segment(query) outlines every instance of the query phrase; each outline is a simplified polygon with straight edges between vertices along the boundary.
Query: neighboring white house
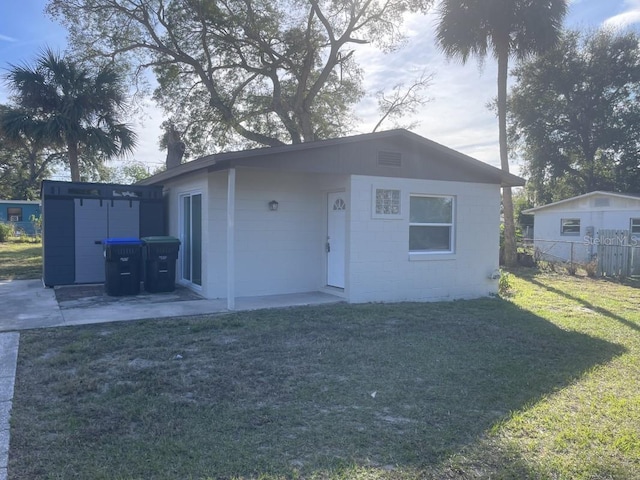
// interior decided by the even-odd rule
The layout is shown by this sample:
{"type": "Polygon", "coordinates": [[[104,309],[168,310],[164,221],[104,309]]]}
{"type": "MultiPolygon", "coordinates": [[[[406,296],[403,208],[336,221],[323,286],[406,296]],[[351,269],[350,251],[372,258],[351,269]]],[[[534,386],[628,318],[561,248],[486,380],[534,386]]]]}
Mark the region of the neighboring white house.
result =
{"type": "Polygon", "coordinates": [[[579,263],[589,262],[596,254],[600,243],[609,243],[633,245],[640,245],[640,196],[599,191],[589,193],[523,211],[523,213],[534,215],[534,244],[539,253],[548,259],[554,260],[573,261],[579,263]],[[614,230],[618,233],[611,237],[608,232],[606,241],[602,231],[614,230]]]}
{"type": "Polygon", "coordinates": [[[213,155],[188,162],[144,180],[143,185],[164,185],[168,209],[168,233],[182,240],[177,269],[177,281],[201,293],[205,298],[226,298],[231,310],[237,297],[320,291],[334,294],[352,303],[376,301],[417,301],[480,297],[498,291],[494,273],[498,267],[500,186],[524,185],[524,180],[407,131],[395,130],[329,140],[213,155]]]}

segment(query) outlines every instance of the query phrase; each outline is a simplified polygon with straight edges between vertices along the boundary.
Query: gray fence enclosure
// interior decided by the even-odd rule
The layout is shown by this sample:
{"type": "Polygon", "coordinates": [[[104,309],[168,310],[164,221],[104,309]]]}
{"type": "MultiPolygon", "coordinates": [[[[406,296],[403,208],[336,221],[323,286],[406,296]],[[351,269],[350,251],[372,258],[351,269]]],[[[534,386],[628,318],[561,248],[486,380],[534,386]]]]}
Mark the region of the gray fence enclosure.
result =
{"type": "Polygon", "coordinates": [[[598,274],[602,276],[615,276],[626,277],[640,275],[640,237],[632,236],[628,230],[599,230],[598,235],[599,241],[597,247],[598,274]]]}

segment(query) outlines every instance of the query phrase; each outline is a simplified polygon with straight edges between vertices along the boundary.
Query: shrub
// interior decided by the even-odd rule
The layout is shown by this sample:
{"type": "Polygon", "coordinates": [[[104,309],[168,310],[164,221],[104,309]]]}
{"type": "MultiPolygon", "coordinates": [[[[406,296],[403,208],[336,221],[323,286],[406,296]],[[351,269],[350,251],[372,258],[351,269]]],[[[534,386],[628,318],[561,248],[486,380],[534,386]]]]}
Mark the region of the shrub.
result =
{"type": "Polygon", "coordinates": [[[508,296],[512,293],[511,274],[505,271],[500,270],[500,278],[498,284],[498,294],[503,297],[508,296]]]}
{"type": "Polygon", "coordinates": [[[32,223],[35,231],[35,236],[40,236],[42,231],[42,214],[38,215],[32,214],[29,219],[32,223]]]}
{"type": "Polygon", "coordinates": [[[9,238],[13,233],[13,229],[11,225],[0,223],[0,242],[6,242],[10,239],[9,238]]]}
{"type": "Polygon", "coordinates": [[[556,263],[552,261],[546,260],[540,260],[536,262],[536,263],[538,267],[541,272],[554,273],[556,273],[556,263]]]}
{"type": "Polygon", "coordinates": [[[534,256],[532,253],[524,252],[518,252],[517,256],[518,260],[518,263],[520,266],[527,267],[531,268],[536,266],[536,262],[535,261],[534,256]]]}
{"type": "Polygon", "coordinates": [[[584,265],[584,268],[588,277],[593,278],[597,276],[598,270],[598,263],[597,259],[595,259],[591,261],[584,265]]]}
{"type": "Polygon", "coordinates": [[[38,235],[27,235],[23,233],[23,234],[12,237],[11,240],[14,243],[40,243],[42,238],[38,235]]]}

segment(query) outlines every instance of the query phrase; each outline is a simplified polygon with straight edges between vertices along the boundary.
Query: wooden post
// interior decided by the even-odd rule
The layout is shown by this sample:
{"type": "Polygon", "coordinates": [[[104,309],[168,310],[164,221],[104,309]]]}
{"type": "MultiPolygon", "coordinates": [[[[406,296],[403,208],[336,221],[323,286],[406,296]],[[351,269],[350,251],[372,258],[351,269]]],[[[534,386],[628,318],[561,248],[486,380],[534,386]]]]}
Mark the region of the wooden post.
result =
{"type": "Polygon", "coordinates": [[[573,267],[574,261],[574,244],[573,240],[570,244],[570,263],[573,267]]]}

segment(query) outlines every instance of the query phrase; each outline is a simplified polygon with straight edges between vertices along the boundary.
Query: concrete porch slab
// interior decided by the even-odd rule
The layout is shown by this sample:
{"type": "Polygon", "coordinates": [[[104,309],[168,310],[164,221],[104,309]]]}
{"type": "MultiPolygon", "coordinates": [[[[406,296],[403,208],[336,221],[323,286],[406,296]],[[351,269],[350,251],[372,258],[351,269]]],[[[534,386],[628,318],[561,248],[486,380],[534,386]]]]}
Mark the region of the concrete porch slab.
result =
{"type": "MultiPolygon", "coordinates": [[[[60,326],[67,326],[155,318],[161,318],[215,314],[228,312],[226,299],[217,299],[211,300],[201,299],[158,304],[145,303],[137,304],[130,302],[115,302],[107,306],[101,306],[67,309],[61,311],[64,320],[60,326]]],[[[236,297],[236,311],[245,311],[274,308],[339,303],[345,301],[341,297],[321,292],[308,292],[304,293],[251,297],[236,297]]]]}
{"type": "Polygon", "coordinates": [[[344,298],[332,294],[321,292],[307,292],[301,293],[248,297],[240,297],[236,298],[236,311],[243,311],[264,309],[271,308],[283,308],[290,307],[341,303],[345,301],[344,298]]]}
{"type": "MultiPolygon", "coordinates": [[[[62,295],[50,288],[45,288],[39,280],[27,280],[23,281],[0,281],[0,304],[4,305],[0,313],[0,331],[16,331],[29,329],[79,325],[143,319],[216,314],[228,312],[226,298],[210,300],[198,297],[195,293],[180,286],[173,292],[151,294],[144,292],[137,296],[106,297],[101,286],[67,286],[58,288],[76,290],[62,295]]],[[[301,293],[236,298],[236,311],[242,311],[310,305],[318,305],[345,302],[342,297],[322,292],[305,292],[301,293]]]]}

